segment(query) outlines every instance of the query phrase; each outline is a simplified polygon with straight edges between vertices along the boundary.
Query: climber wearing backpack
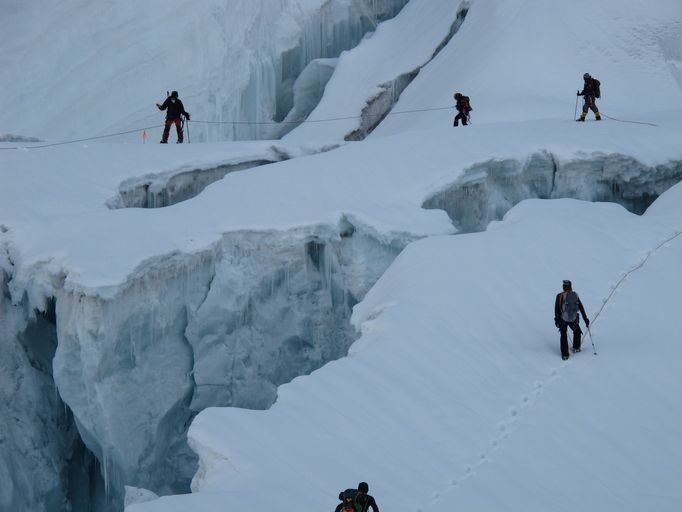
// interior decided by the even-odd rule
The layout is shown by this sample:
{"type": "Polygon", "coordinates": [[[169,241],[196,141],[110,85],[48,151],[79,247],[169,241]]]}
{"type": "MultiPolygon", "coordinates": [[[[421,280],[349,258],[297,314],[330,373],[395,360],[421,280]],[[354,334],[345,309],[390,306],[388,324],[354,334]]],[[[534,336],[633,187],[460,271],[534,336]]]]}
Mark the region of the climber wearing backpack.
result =
{"type": "Polygon", "coordinates": [[[367,494],[369,489],[367,482],[360,482],[357,489],[347,489],[339,494],[339,499],[342,502],[336,506],[335,512],[368,512],[369,508],[371,508],[373,512],[379,512],[379,509],[373,496],[367,494]]]}
{"type": "Polygon", "coordinates": [[[458,112],[454,119],[453,126],[457,126],[460,119],[462,120],[462,124],[466,126],[469,119],[469,112],[472,110],[469,97],[462,94],[458,92],[454,94],[454,98],[456,102],[456,109],[458,112]]]}
{"type": "Polygon", "coordinates": [[[167,111],[165,123],[161,143],[166,145],[170,132],[171,126],[175,123],[177,134],[177,143],[182,143],[184,139],[183,134],[181,116],[184,116],[188,122],[190,118],[190,114],[185,111],[182,101],[179,99],[177,90],[172,92],[162,104],[155,104],[159,109],[167,111]]]}
{"type": "Polygon", "coordinates": [[[570,280],[564,280],[562,285],[563,291],[557,294],[555,302],[555,316],[554,314],[555,326],[560,330],[560,347],[563,360],[567,360],[569,356],[567,333],[568,326],[573,332],[573,352],[581,352],[581,336],[582,332],[579,325],[579,317],[578,313],[581,313],[587,327],[589,328],[590,323],[577,293],[572,290],[572,284],[570,280]]]}
{"type": "Polygon", "coordinates": [[[590,108],[594,113],[597,121],[601,121],[601,116],[596,105],[596,99],[600,97],[600,81],[590,76],[588,72],[583,75],[584,81],[584,85],[583,90],[577,93],[580,96],[584,96],[584,103],[581,115],[576,121],[580,121],[584,122],[590,108]]]}

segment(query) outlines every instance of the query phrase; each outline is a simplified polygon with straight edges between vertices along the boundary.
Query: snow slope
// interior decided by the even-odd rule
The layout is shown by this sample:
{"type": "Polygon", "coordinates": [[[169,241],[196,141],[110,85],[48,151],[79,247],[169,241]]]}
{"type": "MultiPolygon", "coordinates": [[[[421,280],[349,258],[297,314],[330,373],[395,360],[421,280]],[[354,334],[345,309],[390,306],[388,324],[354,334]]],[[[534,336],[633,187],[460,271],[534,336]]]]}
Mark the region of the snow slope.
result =
{"type": "MultiPolygon", "coordinates": [[[[680,124],[674,115],[655,117],[661,128],[608,123],[583,127],[574,123],[556,122],[501,124],[477,127],[458,133],[457,147],[452,145],[452,133],[437,128],[417,139],[410,133],[365,144],[350,144],[332,152],[299,158],[260,168],[247,173],[234,173],[209,187],[195,200],[156,210],[131,209],[110,211],[105,204],[117,195],[116,176],[109,168],[136,169],[119,174],[122,182],[137,176],[178,172],[195,166],[207,168],[227,162],[266,157],[271,143],[242,146],[193,146],[160,158],[158,146],[122,153],[107,145],[57,150],[58,160],[69,164],[52,173],[55,152],[2,152],[4,176],[12,186],[4,188],[0,210],[11,237],[21,249],[21,265],[14,273],[18,282],[25,271],[33,279],[34,264],[44,265],[47,254],[54,272],[65,272],[67,284],[106,295],[106,286],[122,285],[143,261],[180,249],[189,253],[208,246],[225,232],[241,230],[285,230],[320,224],[336,225],[343,214],[349,215],[387,241],[396,236],[419,237],[453,230],[443,212],[424,210],[420,207],[427,198],[461,178],[464,171],[474,164],[508,158],[522,162],[538,151],[549,150],[559,163],[592,158],[603,154],[628,155],[644,166],[659,166],[679,160],[680,124]],[[12,191],[35,189],[35,199],[25,209],[26,199],[12,191]],[[99,161],[111,163],[92,174],[99,161]],[[25,223],[25,228],[13,230],[13,222],[25,223]],[[63,254],[62,247],[80,247],[63,254]],[[110,254],[111,259],[101,259],[99,254],[110,254]],[[55,185],[64,192],[53,193],[55,185]]],[[[568,176],[566,180],[574,189],[590,195],[568,176]]],[[[294,148],[292,154],[302,154],[294,148]]]]}
{"type": "MultiPolygon", "coordinates": [[[[398,103],[396,111],[437,106],[451,100],[453,92],[461,91],[470,96],[474,110],[472,117],[476,123],[548,118],[572,119],[576,90],[582,90],[582,74],[587,72],[601,80],[602,97],[597,104],[605,114],[616,118],[642,120],[642,114],[682,107],[682,59],[680,33],[682,25],[682,5],[674,0],[656,1],[655,7],[635,0],[619,2],[545,2],[541,0],[519,0],[510,2],[474,1],[465,22],[451,42],[417,78],[398,103]]],[[[377,135],[422,128],[446,122],[446,113],[426,113],[417,119],[391,115],[377,131],[377,135]]]]}
{"type": "MultiPolygon", "coordinates": [[[[5,132],[56,139],[87,137],[161,124],[163,116],[153,104],[164,99],[167,90],[177,90],[195,120],[226,122],[269,122],[291,109],[291,83],[311,60],[323,57],[336,57],[342,51],[354,46],[381,19],[396,14],[407,0],[289,0],[274,2],[270,0],[209,0],[200,4],[185,0],[137,2],[133,0],[119,0],[96,4],[84,0],[26,2],[7,0],[0,5],[0,66],[4,71],[0,78],[0,129],[5,132]]],[[[195,141],[266,137],[270,125],[208,125],[194,123],[195,141]]]]}
{"type": "Polygon", "coordinates": [[[191,497],[165,498],[128,509],[134,511],[242,508],[268,510],[304,491],[310,508],[332,507],[339,489],[367,479],[381,507],[399,510],[576,510],[676,510],[680,503],[680,403],[679,350],[675,326],[666,320],[676,313],[682,245],[680,185],[662,197],[656,211],[639,218],[612,204],[590,204],[572,200],[523,202],[485,233],[432,238],[412,244],[398,258],[354,312],[353,321],[363,332],[347,357],[279,388],[277,403],[269,410],[209,409],[200,414],[190,430],[190,444],[202,457],[191,497]],[[585,339],[583,352],[562,363],[558,356],[558,335],[552,323],[554,292],[564,278],[572,278],[592,320],[592,338],[585,339]],[[593,340],[599,355],[591,354],[593,340]]]}
{"type": "MultiPolygon", "coordinates": [[[[577,482],[598,509],[640,510],[655,495],[659,510],[673,510],[681,498],[671,482],[679,479],[679,395],[672,309],[679,270],[679,238],[672,239],[624,282],[593,326],[600,356],[584,353],[561,366],[551,316],[552,296],[561,279],[572,277],[592,316],[620,278],[680,228],[679,186],[664,195],[640,218],[613,204],[590,204],[571,200],[523,202],[485,233],[445,236],[498,218],[523,199],[567,197],[645,205],[682,176],[679,63],[679,7],[667,0],[648,10],[622,3],[547,6],[544,2],[476,0],[458,32],[405,90],[395,111],[440,107],[456,88],[474,93],[475,125],[453,131],[450,111],[389,116],[369,139],[331,150],[351,126],[328,129],[285,143],[261,142],[181,145],[94,144],[0,151],[0,342],[13,357],[0,374],[0,383],[9,390],[25,378],[24,395],[1,410],[0,473],[15,476],[0,492],[0,509],[55,510],[79,488],[102,510],[120,509],[128,486],[128,502],[186,491],[197,460],[184,443],[187,427],[200,464],[191,495],[160,498],[131,510],[214,509],[240,505],[261,511],[305,494],[315,508],[334,505],[338,491],[365,478],[382,506],[425,510],[460,503],[474,509],[497,509],[504,495],[479,491],[506,487],[516,510],[577,506],[557,485],[556,471],[577,482]],[[605,83],[603,102],[655,125],[606,122],[577,124],[565,115],[574,104],[558,87],[579,87],[585,59],[572,48],[589,49],[595,41],[608,52],[591,51],[590,71],[605,83]],[[161,193],[179,178],[246,162],[286,160],[228,175],[187,200],[162,208],[129,208],[126,197],[161,193]],[[656,351],[647,351],[630,319],[636,308],[657,323],[656,351]],[[647,462],[641,494],[627,465],[596,473],[620,455],[647,462]],[[90,475],[73,476],[77,452],[93,463],[90,475]],[[634,105],[627,84],[641,92],[644,83],[657,93],[634,105]],[[642,300],[649,288],[672,298],[659,306],[642,300]],[[347,359],[340,359],[355,338],[348,318],[354,305],[353,324],[363,331],[347,359]],[[559,443],[577,431],[591,434],[580,439],[581,461],[571,443],[559,443]],[[47,468],[32,493],[26,491],[36,466],[47,468]],[[541,60],[550,71],[537,80],[526,80],[541,60]],[[204,408],[216,405],[270,406],[270,410],[204,408]],[[574,391],[586,381],[593,391],[579,402],[574,391]],[[640,361],[657,379],[642,379],[633,361],[640,361]],[[647,79],[630,75],[645,59],[647,79]],[[40,353],[52,366],[26,356],[44,345],[40,353]],[[478,70],[461,81],[452,74],[461,69],[478,70]],[[585,22],[586,9],[602,16],[594,24],[585,22]],[[537,30],[541,45],[523,35],[537,30]],[[406,246],[376,288],[371,288],[406,246]],[[43,425],[58,425],[58,439],[43,425]]],[[[380,51],[393,51],[411,26],[428,26],[426,4],[412,0],[401,15],[343,57],[319,107],[348,103],[357,112],[382,82],[422,64],[453,22],[459,3],[446,4],[446,16],[421,31],[404,60],[388,58],[365,73],[380,51]]],[[[276,55],[301,34],[278,16],[293,3],[285,2],[266,15],[245,2],[243,30],[256,26],[269,37],[255,37],[276,55]]],[[[18,25],[2,35],[12,42],[11,69],[22,59],[43,70],[33,39],[39,32],[18,25]]],[[[108,111],[86,122],[100,131],[131,126],[108,111]]],[[[128,8],[112,16],[124,33],[141,25],[128,8]]],[[[74,23],[92,19],[91,7],[73,3],[74,23]]],[[[44,123],[51,131],[63,114],[49,107],[44,123]]],[[[119,41],[121,33],[108,34],[95,22],[90,33],[119,41]]],[[[36,14],[37,26],[49,36],[48,17],[36,14]]],[[[174,17],[153,37],[173,34],[174,17]]],[[[69,83],[74,98],[84,94],[82,86],[69,83]]],[[[123,51],[121,67],[138,60],[129,54],[123,51]]],[[[208,87],[221,87],[221,76],[205,80],[208,87]]],[[[262,72],[256,83],[269,84],[269,73],[262,72]]],[[[87,496],[76,503],[87,510],[87,496]]]]}
{"type": "MultiPolygon", "coordinates": [[[[458,13],[468,2],[457,3],[450,0],[413,0],[393,19],[380,25],[371,38],[363,40],[357,47],[342,54],[332,77],[326,87],[322,100],[308,117],[308,121],[286,136],[289,141],[331,140],[336,139],[341,140],[358,128],[359,122],[357,118],[364,114],[363,109],[374,102],[386,103],[381,109],[390,110],[390,104],[398,98],[399,79],[403,76],[417,71],[431,59],[440,45],[445,42],[458,13]],[[314,121],[343,118],[337,121],[319,123],[314,121]],[[387,99],[381,99],[383,94],[388,95],[387,99]]],[[[383,111],[379,110],[366,122],[373,124],[380,122],[383,111]]]]}
{"type": "MultiPolygon", "coordinates": [[[[507,2],[477,0],[473,2],[453,2],[438,10],[438,24],[430,30],[411,29],[430,16],[427,8],[408,19],[405,12],[372,38],[345,54],[335,75],[328,85],[325,96],[311,118],[334,118],[343,115],[359,115],[361,107],[376,95],[377,86],[415,68],[417,53],[433,51],[443,33],[443,22],[452,23],[456,9],[467,6],[466,21],[454,35],[451,42],[425,67],[420,70],[412,85],[402,94],[393,112],[411,112],[422,109],[443,109],[409,114],[389,114],[375,133],[379,135],[446,125],[452,121],[452,112],[442,108],[453,104],[452,93],[461,91],[470,96],[474,110],[471,115],[475,123],[551,118],[570,119],[573,113],[576,89],[582,89],[582,74],[588,72],[601,80],[603,96],[598,103],[605,114],[618,118],[646,120],[645,113],[682,107],[682,54],[680,37],[682,6],[675,0],[658,0],[654,7],[636,0],[594,3],[588,0],[572,2],[547,2],[540,0],[518,0],[507,2]],[[362,83],[372,84],[370,90],[362,90],[362,83]],[[390,62],[399,55],[401,64],[390,62]],[[420,35],[406,38],[406,33],[420,35]]],[[[342,138],[358,126],[358,119],[300,127],[289,136],[331,140],[342,138]]]]}

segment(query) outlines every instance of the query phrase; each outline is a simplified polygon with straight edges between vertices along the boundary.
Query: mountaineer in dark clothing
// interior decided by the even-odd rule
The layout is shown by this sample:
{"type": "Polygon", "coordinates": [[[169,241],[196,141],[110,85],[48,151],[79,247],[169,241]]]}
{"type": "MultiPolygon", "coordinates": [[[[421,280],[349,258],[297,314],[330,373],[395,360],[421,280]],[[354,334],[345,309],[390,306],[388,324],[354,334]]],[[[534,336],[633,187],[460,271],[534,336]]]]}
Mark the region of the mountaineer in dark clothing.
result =
{"type": "Polygon", "coordinates": [[[177,132],[177,143],[182,143],[184,139],[182,128],[181,116],[184,116],[188,121],[190,118],[190,114],[185,111],[184,106],[180,99],[178,97],[178,92],[173,90],[169,97],[165,100],[163,104],[155,104],[159,109],[167,111],[166,116],[165,125],[162,137],[161,143],[167,143],[170,131],[171,125],[175,124],[177,132]]]}
{"type": "Polygon", "coordinates": [[[369,489],[367,482],[360,482],[357,489],[348,489],[339,493],[339,499],[342,501],[336,507],[335,512],[367,512],[371,508],[373,512],[379,512],[379,509],[373,496],[367,494],[369,489]]]}
{"type": "Polygon", "coordinates": [[[573,332],[573,352],[581,352],[581,336],[582,332],[579,325],[579,312],[581,313],[587,327],[589,328],[590,323],[577,293],[572,290],[572,284],[570,280],[564,280],[562,285],[563,291],[557,294],[555,301],[555,313],[554,317],[555,325],[560,331],[560,347],[563,361],[569,358],[567,334],[567,329],[570,327],[573,332]]]}
{"type": "Polygon", "coordinates": [[[470,105],[470,101],[469,97],[462,94],[458,92],[454,94],[454,98],[456,102],[456,109],[459,113],[455,116],[453,126],[458,126],[458,122],[461,118],[462,124],[466,126],[469,118],[469,113],[472,109],[470,105]]]}
{"type": "Polygon", "coordinates": [[[597,121],[601,121],[601,116],[596,105],[596,99],[600,97],[600,81],[590,76],[588,72],[583,75],[584,81],[584,86],[582,91],[578,92],[578,96],[584,96],[584,103],[582,113],[580,117],[575,120],[584,122],[590,108],[594,113],[597,121]]]}

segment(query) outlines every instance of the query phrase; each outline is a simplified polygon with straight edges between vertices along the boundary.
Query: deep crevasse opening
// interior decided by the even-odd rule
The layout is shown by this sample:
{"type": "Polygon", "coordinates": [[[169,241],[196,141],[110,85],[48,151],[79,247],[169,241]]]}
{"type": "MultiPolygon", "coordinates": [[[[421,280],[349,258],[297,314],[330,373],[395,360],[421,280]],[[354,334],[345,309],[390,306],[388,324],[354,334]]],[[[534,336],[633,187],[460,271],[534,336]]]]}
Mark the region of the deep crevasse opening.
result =
{"type": "Polygon", "coordinates": [[[106,500],[103,479],[98,461],[82,442],[70,408],[63,403],[53,380],[52,361],[57,345],[57,333],[54,297],[47,300],[44,312],[31,310],[23,300],[13,305],[9,289],[10,273],[0,269],[0,348],[4,354],[0,361],[0,477],[3,483],[0,495],[0,510],[24,510],[52,512],[58,510],[72,510],[77,511],[96,510],[105,511],[114,510],[106,500]]]}
{"type": "Polygon", "coordinates": [[[63,291],[57,295],[56,313],[59,342],[54,362],[55,380],[62,395],[73,411],[83,441],[101,463],[110,502],[121,507],[125,486],[148,488],[158,494],[187,492],[196,467],[196,457],[186,444],[186,431],[194,415],[208,406],[235,406],[260,409],[269,407],[276,400],[277,386],[345,355],[356,335],[349,323],[352,306],[363,297],[410,239],[399,239],[386,243],[358,230],[345,216],[336,228],[322,227],[289,232],[231,233],[209,251],[193,255],[175,255],[150,262],[113,297],[105,299],[78,292],[63,291]]]}

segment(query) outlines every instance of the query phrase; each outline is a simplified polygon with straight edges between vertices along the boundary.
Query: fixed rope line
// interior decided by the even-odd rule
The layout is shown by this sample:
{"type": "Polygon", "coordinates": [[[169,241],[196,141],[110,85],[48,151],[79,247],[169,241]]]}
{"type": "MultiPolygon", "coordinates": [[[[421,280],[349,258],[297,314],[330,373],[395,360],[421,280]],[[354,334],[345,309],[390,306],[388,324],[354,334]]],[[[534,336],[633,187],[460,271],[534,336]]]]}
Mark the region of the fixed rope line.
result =
{"type": "Polygon", "coordinates": [[[140,131],[149,130],[165,126],[163,125],[158,125],[146,127],[120,132],[92,137],[59,142],[30,146],[0,147],[0,150],[36,149],[51,147],[70,144],[89,141],[102,139],[139,132],[140,131]]]}
{"type": "Polygon", "coordinates": [[[390,112],[382,114],[370,114],[350,116],[319,119],[305,119],[279,122],[273,121],[264,121],[260,122],[254,121],[214,121],[194,120],[190,121],[193,123],[216,124],[239,125],[270,125],[293,124],[321,123],[326,122],[332,122],[346,120],[359,119],[369,117],[381,117],[390,115],[394,115],[443,110],[452,110],[454,106],[449,107],[441,107],[390,112]]]}
{"type": "MultiPolygon", "coordinates": [[[[381,117],[389,115],[395,115],[444,110],[452,110],[454,106],[448,107],[441,107],[390,112],[382,114],[371,114],[331,118],[319,119],[305,119],[279,122],[273,121],[216,121],[194,120],[186,122],[209,124],[228,125],[268,125],[297,124],[331,122],[346,120],[359,119],[366,117],[381,117]]],[[[164,126],[164,124],[152,126],[98,136],[65,141],[53,143],[29,146],[0,147],[0,150],[37,149],[97,140],[148,130],[159,128],[164,126]]]]}
{"type": "MultiPolygon", "coordinates": [[[[426,112],[446,110],[452,110],[455,106],[441,107],[395,111],[379,114],[370,114],[317,119],[303,119],[287,121],[218,121],[196,120],[186,122],[220,125],[271,125],[294,124],[298,125],[315,123],[334,122],[372,117],[383,117],[393,115],[402,115],[422,112],[426,112]]],[[[70,140],[52,143],[28,146],[0,147],[0,150],[38,149],[58,146],[103,139],[159,128],[165,126],[162,124],[97,136],[70,140]]],[[[611,117],[602,112],[602,115],[606,118],[619,122],[648,125],[649,126],[658,127],[659,125],[652,123],[639,121],[623,120],[611,117]]]]}
{"type": "Polygon", "coordinates": [[[605,118],[619,122],[637,124],[641,124],[655,127],[659,127],[659,125],[654,123],[638,121],[626,120],[619,119],[611,117],[607,115],[602,112],[599,113],[605,118]]]}

